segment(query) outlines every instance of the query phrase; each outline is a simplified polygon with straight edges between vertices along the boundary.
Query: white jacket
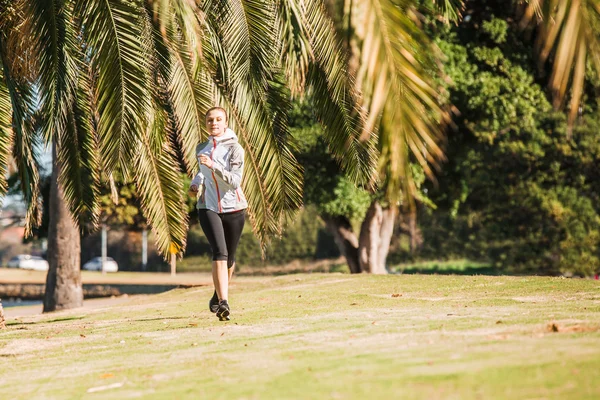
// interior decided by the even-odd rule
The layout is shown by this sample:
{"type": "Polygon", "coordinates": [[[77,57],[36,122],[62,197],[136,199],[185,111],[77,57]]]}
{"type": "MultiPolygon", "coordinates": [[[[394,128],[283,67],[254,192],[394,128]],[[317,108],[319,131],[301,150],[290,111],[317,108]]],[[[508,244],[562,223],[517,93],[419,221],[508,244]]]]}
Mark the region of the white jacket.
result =
{"type": "Polygon", "coordinates": [[[240,185],[241,185],[244,161],[244,150],[238,142],[237,135],[228,127],[223,134],[217,137],[209,136],[208,141],[199,144],[196,149],[196,153],[200,170],[192,181],[191,185],[198,185],[199,193],[196,209],[208,209],[218,213],[224,213],[237,211],[247,208],[248,204],[240,185]],[[200,155],[207,155],[213,162],[212,170],[200,163],[200,155]]]}

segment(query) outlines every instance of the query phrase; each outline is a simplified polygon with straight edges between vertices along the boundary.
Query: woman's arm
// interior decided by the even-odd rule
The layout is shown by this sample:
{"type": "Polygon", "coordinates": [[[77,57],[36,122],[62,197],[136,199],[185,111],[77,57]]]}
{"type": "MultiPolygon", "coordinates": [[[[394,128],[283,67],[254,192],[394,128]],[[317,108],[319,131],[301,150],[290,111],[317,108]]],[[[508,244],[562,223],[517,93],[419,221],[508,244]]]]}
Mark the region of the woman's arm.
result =
{"type": "Polygon", "coordinates": [[[204,183],[204,178],[203,174],[199,171],[193,179],[192,179],[190,187],[193,186],[194,186],[198,187],[204,183]]]}

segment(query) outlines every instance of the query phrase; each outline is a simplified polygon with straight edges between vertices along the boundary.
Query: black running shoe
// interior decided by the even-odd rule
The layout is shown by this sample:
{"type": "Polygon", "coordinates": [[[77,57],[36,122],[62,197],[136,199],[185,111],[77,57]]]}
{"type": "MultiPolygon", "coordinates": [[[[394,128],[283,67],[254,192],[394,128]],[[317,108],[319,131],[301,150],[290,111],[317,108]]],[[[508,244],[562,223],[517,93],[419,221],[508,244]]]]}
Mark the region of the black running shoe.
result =
{"type": "Polygon", "coordinates": [[[215,291],[212,297],[209,302],[209,308],[212,313],[216,313],[218,311],[219,305],[219,300],[216,291],[215,291]]]}
{"type": "Polygon", "coordinates": [[[219,303],[218,309],[216,313],[216,315],[219,319],[221,321],[226,321],[231,319],[229,317],[230,313],[230,308],[228,304],[227,300],[221,300],[219,303]]]}

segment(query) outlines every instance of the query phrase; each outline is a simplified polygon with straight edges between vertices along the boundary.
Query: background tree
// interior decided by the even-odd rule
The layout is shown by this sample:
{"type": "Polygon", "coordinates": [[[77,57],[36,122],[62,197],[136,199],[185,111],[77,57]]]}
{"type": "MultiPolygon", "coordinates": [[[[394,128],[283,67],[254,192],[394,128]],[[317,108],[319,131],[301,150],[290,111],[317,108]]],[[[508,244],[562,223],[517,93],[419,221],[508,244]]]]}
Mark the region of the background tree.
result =
{"type": "Polygon", "coordinates": [[[540,75],[530,40],[522,33],[514,19],[514,12],[501,1],[470,2],[466,19],[454,28],[432,23],[432,35],[437,36],[440,47],[447,56],[446,70],[452,81],[449,87],[450,99],[462,113],[456,118],[457,130],[449,138],[447,152],[449,161],[439,176],[439,189],[427,184],[428,194],[438,209],[421,208],[419,215],[425,241],[417,256],[428,258],[463,257],[491,262],[502,271],[519,273],[591,275],[600,268],[600,210],[597,166],[600,162],[600,149],[597,134],[599,124],[596,94],[600,84],[592,69],[588,69],[587,82],[584,86],[581,111],[570,133],[568,119],[560,113],[553,111],[552,91],[546,91],[546,75],[540,75]]]}

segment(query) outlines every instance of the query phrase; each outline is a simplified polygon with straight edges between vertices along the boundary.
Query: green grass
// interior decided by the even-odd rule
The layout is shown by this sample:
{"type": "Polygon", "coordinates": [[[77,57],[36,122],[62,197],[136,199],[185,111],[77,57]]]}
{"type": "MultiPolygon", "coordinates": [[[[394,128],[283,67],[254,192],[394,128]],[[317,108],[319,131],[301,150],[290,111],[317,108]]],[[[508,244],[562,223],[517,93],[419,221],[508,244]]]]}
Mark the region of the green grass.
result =
{"type": "Polygon", "coordinates": [[[136,398],[161,399],[487,399],[499,398],[596,399],[600,397],[600,286],[597,281],[538,277],[448,276],[398,275],[380,276],[333,274],[307,274],[276,277],[238,277],[231,288],[232,322],[220,322],[206,309],[212,288],[181,289],[157,295],[131,298],[128,303],[102,309],[84,309],[8,320],[8,329],[0,333],[0,399],[57,398],[121,399],[136,398]]]}

